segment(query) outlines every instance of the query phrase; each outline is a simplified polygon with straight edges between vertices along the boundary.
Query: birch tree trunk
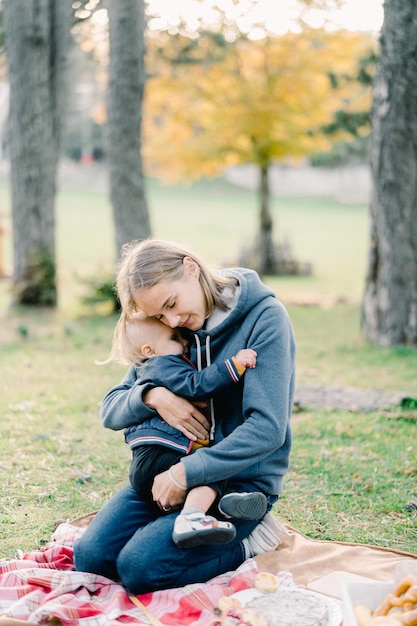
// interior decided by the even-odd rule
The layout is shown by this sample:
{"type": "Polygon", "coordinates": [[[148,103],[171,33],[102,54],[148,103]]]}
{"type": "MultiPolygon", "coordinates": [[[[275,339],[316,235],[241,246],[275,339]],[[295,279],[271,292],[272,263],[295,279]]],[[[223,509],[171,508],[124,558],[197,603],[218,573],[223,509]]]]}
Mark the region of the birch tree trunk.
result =
{"type": "Polygon", "coordinates": [[[141,153],[141,136],[142,104],[145,81],[144,56],[144,30],[145,26],[144,7],[144,0],[110,0],[108,5],[110,49],[108,99],[108,151],[110,174],[110,182],[117,255],[125,243],[135,239],[142,239],[150,236],[151,230],[145,192],[141,153]]]}
{"type": "Polygon", "coordinates": [[[362,328],[364,335],[377,345],[417,344],[417,4],[416,0],[385,0],[385,19],[381,34],[381,48],[374,81],[373,96],[371,159],[373,192],[370,209],[371,235],[368,266],[362,310],[362,328]]]}
{"type": "Polygon", "coordinates": [[[55,218],[54,211],[56,178],[61,134],[61,121],[63,117],[65,70],[70,40],[70,30],[72,22],[71,0],[3,0],[5,42],[10,84],[9,143],[10,148],[14,261],[13,280],[13,291],[15,304],[55,306],[57,301],[55,245],[55,218]]]}

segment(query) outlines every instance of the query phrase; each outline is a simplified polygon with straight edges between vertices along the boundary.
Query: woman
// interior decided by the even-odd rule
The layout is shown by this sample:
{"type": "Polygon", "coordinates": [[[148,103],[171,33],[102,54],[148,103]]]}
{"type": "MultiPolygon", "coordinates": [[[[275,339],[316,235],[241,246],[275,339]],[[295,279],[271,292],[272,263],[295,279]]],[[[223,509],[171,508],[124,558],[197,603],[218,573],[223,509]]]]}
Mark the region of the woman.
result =
{"type": "Polygon", "coordinates": [[[248,491],[261,491],[267,496],[269,510],[279,497],[284,476],[288,469],[291,444],[290,419],[292,409],[295,377],[295,341],[287,312],[271,290],[262,283],[255,272],[245,269],[227,269],[215,274],[190,251],[169,242],[151,239],[125,246],[117,278],[117,291],[123,310],[128,314],[141,311],[173,328],[180,327],[194,333],[196,354],[191,354],[192,361],[206,364],[223,361],[242,347],[251,348],[257,353],[257,367],[246,373],[243,382],[217,397],[211,415],[211,425],[195,405],[163,388],[136,384],[135,368],[131,368],[121,383],[112,389],[103,400],[101,411],[102,424],[116,430],[126,428],[157,414],[192,440],[211,438],[212,444],[184,457],[168,471],[156,476],[152,492],[155,504],[143,501],[129,485],[111,498],[73,548],[76,570],[92,572],[120,581],[132,593],[137,594],[204,581],[237,567],[246,559],[264,551],[272,550],[279,544],[279,535],[272,517],[267,514],[263,521],[234,519],[236,538],[225,545],[212,545],[184,550],[172,543],[172,534],[177,508],[183,503],[187,489],[225,479],[231,489],[235,480],[248,491]]]}

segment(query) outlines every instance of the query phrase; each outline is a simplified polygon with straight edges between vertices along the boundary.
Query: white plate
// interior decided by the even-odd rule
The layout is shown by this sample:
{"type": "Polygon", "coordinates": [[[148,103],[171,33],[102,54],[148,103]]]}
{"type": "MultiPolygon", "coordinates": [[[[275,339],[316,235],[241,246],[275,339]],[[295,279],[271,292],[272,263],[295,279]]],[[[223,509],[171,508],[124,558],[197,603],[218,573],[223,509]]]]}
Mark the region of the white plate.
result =
{"type": "MultiPolygon", "coordinates": [[[[340,626],[343,619],[342,609],[340,603],[329,597],[312,591],[299,588],[283,587],[286,591],[291,591],[319,597],[326,602],[328,610],[329,616],[328,626],[340,626]]],[[[253,599],[260,596],[269,594],[264,594],[255,588],[250,588],[234,593],[231,597],[238,599],[241,603],[244,606],[253,599]]]]}

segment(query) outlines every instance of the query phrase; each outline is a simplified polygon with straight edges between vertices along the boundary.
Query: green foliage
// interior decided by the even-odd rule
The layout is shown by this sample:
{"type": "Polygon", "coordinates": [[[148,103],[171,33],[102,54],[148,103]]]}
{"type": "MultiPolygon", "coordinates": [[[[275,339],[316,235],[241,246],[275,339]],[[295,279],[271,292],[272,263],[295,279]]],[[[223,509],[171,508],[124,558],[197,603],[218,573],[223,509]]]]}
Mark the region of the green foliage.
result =
{"type": "Polygon", "coordinates": [[[101,273],[94,276],[79,278],[80,282],[87,287],[87,292],[82,298],[82,302],[88,306],[97,307],[97,305],[101,308],[105,305],[107,312],[111,314],[120,311],[120,305],[115,288],[115,278],[113,274],[109,275],[104,275],[101,273]]]}
{"type": "Polygon", "coordinates": [[[417,410],[417,398],[407,397],[401,401],[401,408],[405,410],[413,410],[413,411],[417,410]]]}
{"type": "Polygon", "coordinates": [[[341,73],[333,71],[328,72],[328,78],[333,89],[336,89],[344,83],[355,83],[357,82],[366,87],[371,87],[377,59],[377,55],[375,49],[369,49],[367,53],[363,55],[358,59],[357,66],[357,71],[351,74],[341,73]]]}
{"type": "Polygon", "coordinates": [[[17,334],[21,337],[23,338],[28,337],[29,333],[28,328],[25,324],[19,324],[16,329],[17,334]]]}
{"type": "Polygon", "coordinates": [[[332,134],[341,129],[356,137],[359,135],[359,131],[365,126],[369,126],[370,122],[370,112],[368,111],[349,112],[345,110],[339,110],[335,112],[333,122],[323,126],[323,131],[327,134],[332,134]]]}
{"type": "Polygon", "coordinates": [[[364,137],[358,136],[352,140],[335,143],[332,147],[330,151],[313,154],[309,159],[310,164],[314,167],[336,167],[348,165],[354,163],[362,163],[367,162],[369,149],[369,136],[364,137]]]}
{"type": "MultiPolygon", "coordinates": [[[[357,160],[365,161],[368,157],[368,149],[370,130],[370,107],[368,102],[364,108],[353,103],[351,96],[347,96],[344,101],[344,107],[336,110],[331,121],[321,127],[321,131],[329,137],[334,136],[336,140],[330,151],[314,154],[309,161],[316,166],[332,167],[345,164],[357,160]],[[336,138],[342,133],[346,134],[349,140],[341,141],[336,138]]],[[[367,53],[363,55],[358,59],[356,71],[350,74],[346,73],[329,72],[328,77],[332,88],[337,90],[347,86],[362,86],[365,93],[370,92],[377,56],[374,49],[369,49],[367,53]]],[[[358,89],[352,89],[353,94],[358,89]]]]}
{"type": "Polygon", "coordinates": [[[55,261],[52,257],[50,251],[41,247],[30,254],[28,260],[26,268],[22,275],[15,278],[13,286],[13,293],[15,304],[31,306],[48,307],[55,307],[57,300],[56,277],[55,261]]]}
{"type": "Polygon", "coordinates": [[[375,68],[378,56],[374,49],[370,49],[368,53],[359,59],[358,67],[358,71],[356,77],[357,81],[363,85],[369,87],[372,85],[375,68]]]}

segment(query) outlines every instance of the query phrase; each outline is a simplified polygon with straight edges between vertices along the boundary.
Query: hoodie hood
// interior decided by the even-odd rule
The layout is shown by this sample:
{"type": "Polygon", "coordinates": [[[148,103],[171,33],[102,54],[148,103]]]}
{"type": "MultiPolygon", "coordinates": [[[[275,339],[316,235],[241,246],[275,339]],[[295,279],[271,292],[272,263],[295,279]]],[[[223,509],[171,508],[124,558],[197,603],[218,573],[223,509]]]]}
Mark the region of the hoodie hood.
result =
{"type": "MultiPolygon", "coordinates": [[[[235,278],[238,284],[239,295],[237,301],[233,301],[232,307],[221,316],[221,321],[215,326],[209,330],[201,329],[193,334],[199,337],[199,342],[203,347],[206,343],[206,336],[210,335],[210,341],[211,349],[215,350],[218,345],[222,343],[224,337],[233,329],[234,332],[245,320],[245,324],[249,314],[256,319],[256,311],[262,310],[268,306],[268,301],[272,302],[276,300],[275,293],[260,280],[259,276],[255,271],[244,268],[228,268],[219,272],[222,275],[235,278]]],[[[193,362],[198,362],[198,355],[192,355],[197,359],[193,362]]],[[[204,362],[203,366],[207,366],[208,362],[204,362]]]]}

